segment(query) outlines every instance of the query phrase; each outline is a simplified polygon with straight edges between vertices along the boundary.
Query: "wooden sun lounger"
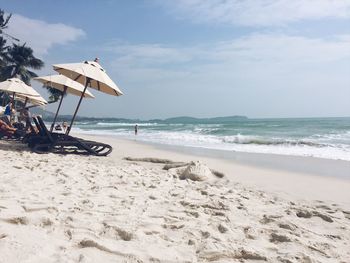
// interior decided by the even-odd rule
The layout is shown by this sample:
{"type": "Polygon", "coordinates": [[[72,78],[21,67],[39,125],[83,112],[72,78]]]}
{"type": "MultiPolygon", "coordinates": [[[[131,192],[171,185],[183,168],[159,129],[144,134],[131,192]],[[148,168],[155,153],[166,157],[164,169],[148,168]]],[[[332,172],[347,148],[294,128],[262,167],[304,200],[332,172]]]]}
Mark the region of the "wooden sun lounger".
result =
{"type": "Polygon", "coordinates": [[[32,150],[37,153],[44,153],[51,152],[65,154],[70,153],[79,154],[83,154],[99,156],[106,156],[112,152],[112,148],[110,145],[93,141],[86,140],[64,134],[51,132],[47,129],[41,117],[34,117],[33,119],[39,131],[39,135],[31,138],[28,144],[32,150]]]}

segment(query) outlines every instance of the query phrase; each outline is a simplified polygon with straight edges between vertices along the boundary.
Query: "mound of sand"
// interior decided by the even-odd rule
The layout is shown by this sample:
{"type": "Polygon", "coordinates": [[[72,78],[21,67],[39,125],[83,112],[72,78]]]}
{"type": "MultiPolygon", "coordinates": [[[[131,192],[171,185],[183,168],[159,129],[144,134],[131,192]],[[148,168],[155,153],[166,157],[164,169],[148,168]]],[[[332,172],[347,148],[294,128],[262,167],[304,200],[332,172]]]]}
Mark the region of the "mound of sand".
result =
{"type": "Polygon", "coordinates": [[[204,164],[198,161],[194,162],[192,162],[189,164],[187,166],[182,172],[181,170],[179,178],[183,180],[185,179],[189,179],[193,181],[204,181],[210,179],[214,177],[214,175],[210,169],[209,167],[208,167],[204,164]]]}

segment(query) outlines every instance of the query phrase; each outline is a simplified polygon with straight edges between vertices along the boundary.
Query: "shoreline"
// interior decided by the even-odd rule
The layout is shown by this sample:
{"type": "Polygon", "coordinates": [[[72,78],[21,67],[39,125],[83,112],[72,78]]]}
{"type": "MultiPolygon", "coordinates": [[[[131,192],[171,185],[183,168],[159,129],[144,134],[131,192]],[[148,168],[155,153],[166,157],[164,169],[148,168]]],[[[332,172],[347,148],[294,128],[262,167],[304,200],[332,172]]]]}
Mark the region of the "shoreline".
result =
{"type": "Polygon", "coordinates": [[[192,155],[200,157],[209,157],[228,160],[242,164],[250,165],[263,168],[268,168],[307,174],[321,176],[334,177],[336,178],[350,180],[350,174],[347,172],[350,171],[350,161],[341,159],[334,159],[311,156],[306,156],[287,154],[255,152],[236,151],[232,150],[209,148],[198,146],[176,145],[139,140],[132,135],[128,138],[115,135],[106,135],[72,132],[78,136],[82,136],[114,139],[140,143],[140,144],[153,146],[159,149],[192,155]],[[294,162],[300,162],[304,165],[298,166],[293,166],[294,162]],[[319,168],[315,166],[320,166],[319,168]]]}
{"type": "Polygon", "coordinates": [[[176,161],[186,161],[199,160],[216,170],[225,173],[230,181],[244,184],[254,188],[279,194],[286,197],[292,196],[293,198],[313,200],[324,200],[341,204],[350,209],[350,181],[345,173],[350,165],[350,162],[338,160],[325,160],[320,158],[310,157],[300,157],[281,155],[246,153],[236,152],[232,154],[236,157],[231,159],[232,156],[225,157],[215,154],[220,153],[226,155],[227,151],[219,151],[213,150],[204,151],[200,148],[201,153],[191,151],[196,149],[189,149],[186,147],[168,147],[168,145],[153,144],[135,140],[108,136],[77,134],[77,136],[86,137],[98,141],[103,141],[112,145],[114,149],[111,155],[121,158],[128,156],[141,158],[148,157],[159,157],[169,159],[176,161]],[[333,167],[342,176],[331,176],[333,167]],[[323,169],[329,165],[331,169],[323,169]],[[311,169],[312,171],[306,172],[311,169]]]}
{"type": "MultiPolygon", "coordinates": [[[[212,147],[200,145],[183,145],[166,143],[141,139],[139,141],[137,137],[142,137],[142,135],[137,135],[136,138],[132,132],[128,136],[109,133],[104,134],[102,133],[83,132],[83,130],[76,131],[74,133],[80,136],[92,136],[113,138],[123,140],[137,141],[143,144],[153,145],[162,148],[181,152],[185,152],[196,155],[217,157],[228,159],[238,160],[243,162],[269,167],[267,159],[260,157],[269,156],[269,158],[278,158],[282,161],[289,159],[303,160],[305,158],[309,158],[318,162],[326,162],[333,167],[337,171],[328,173],[325,169],[318,171],[313,171],[312,167],[304,171],[300,170],[292,170],[298,172],[305,172],[318,174],[322,173],[323,175],[336,176],[350,179],[350,175],[348,175],[344,172],[337,169],[337,166],[345,166],[350,169],[350,159],[346,158],[336,158],[336,155],[332,157],[326,156],[315,155],[308,153],[309,149],[305,149],[306,152],[302,154],[296,154],[289,152],[283,153],[279,152],[250,151],[233,149],[212,147]],[[333,165],[334,161],[338,162],[338,165],[333,165]]],[[[280,167],[283,169],[291,169],[286,162],[283,166],[280,167]]]]}
{"type": "MultiPolygon", "coordinates": [[[[157,148],[176,152],[189,154],[200,157],[209,157],[228,160],[240,164],[253,166],[263,168],[307,174],[320,176],[333,177],[340,179],[350,180],[350,161],[323,158],[311,156],[301,156],[267,153],[254,153],[239,151],[234,151],[213,149],[198,147],[174,145],[170,145],[157,143],[134,140],[140,144],[151,145],[157,148]],[[303,164],[299,166],[294,166],[295,161],[303,164]]],[[[134,141],[131,139],[127,139],[125,140],[134,141]]]]}

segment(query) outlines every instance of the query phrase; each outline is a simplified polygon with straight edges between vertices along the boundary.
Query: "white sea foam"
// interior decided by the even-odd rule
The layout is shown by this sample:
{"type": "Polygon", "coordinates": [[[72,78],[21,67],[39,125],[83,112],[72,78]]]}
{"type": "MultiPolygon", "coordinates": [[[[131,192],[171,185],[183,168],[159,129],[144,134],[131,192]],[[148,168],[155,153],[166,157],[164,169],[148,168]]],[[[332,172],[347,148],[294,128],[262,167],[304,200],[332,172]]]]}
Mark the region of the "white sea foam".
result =
{"type": "Polygon", "coordinates": [[[163,124],[153,123],[128,123],[112,122],[99,122],[95,125],[104,126],[132,126],[132,127],[137,124],[139,126],[160,126],[163,124]]]}
{"type": "MultiPolygon", "coordinates": [[[[299,156],[309,156],[321,158],[350,161],[350,145],[344,144],[333,144],[325,141],[308,139],[302,140],[289,139],[289,140],[278,138],[267,139],[260,136],[249,136],[238,134],[234,136],[220,136],[200,134],[189,131],[158,131],[144,130],[136,137],[140,141],[149,142],[162,144],[195,147],[210,149],[256,153],[262,153],[299,156]]],[[[86,134],[115,136],[128,139],[135,139],[132,129],[102,130],[84,130],[77,128],[73,128],[73,131],[86,134]]]]}

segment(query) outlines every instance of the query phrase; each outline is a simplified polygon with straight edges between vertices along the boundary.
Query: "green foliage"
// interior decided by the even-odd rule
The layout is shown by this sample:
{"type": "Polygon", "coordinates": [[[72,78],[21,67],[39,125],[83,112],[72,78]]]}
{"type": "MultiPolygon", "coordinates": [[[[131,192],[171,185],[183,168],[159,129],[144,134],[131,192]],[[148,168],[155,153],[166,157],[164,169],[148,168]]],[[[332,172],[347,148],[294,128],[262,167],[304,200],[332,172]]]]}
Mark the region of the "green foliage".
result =
{"type": "Polygon", "coordinates": [[[0,34],[3,34],[3,29],[6,29],[10,19],[12,15],[13,14],[9,14],[6,18],[5,15],[5,11],[1,9],[0,10],[0,34]]]}
{"type": "MultiPolygon", "coordinates": [[[[26,46],[26,43],[22,44],[15,43],[11,43],[11,45],[7,45],[7,39],[18,41],[20,41],[14,37],[9,35],[4,32],[8,26],[12,14],[6,15],[4,10],[0,9],[0,81],[3,81],[9,78],[17,77],[24,81],[26,84],[30,85],[30,81],[33,77],[37,77],[37,74],[31,70],[39,70],[44,66],[44,62],[34,56],[32,48],[26,46]]],[[[50,95],[49,97],[50,103],[55,102],[60,99],[63,94],[64,93],[49,86],[44,86],[48,91],[50,95]]],[[[9,100],[9,95],[0,93],[0,97],[2,97],[4,102],[9,100]]]]}
{"type": "Polygon", "coordinates": [[[8,26],[12,14],[6,16],[4,10],[0,9],[0,81],[3,81],[9,78],[16,77],[22,79],[25,83],[29,85],[32,78],[37,76],[35,72],[31,71],[31,69],[40,69],[44,66],[44,62],[34,56],[33,51],[30,47],[26,46],[26,43],[20,44],[13,43],[9,46],[7,45],[7,41],[5,37],[9,38],[13,40],[19,41],[19,40],[5,33],[4,31],[8,26]]]}
{"type": "Polygon", "coordinates": [[[8,48],[7,55],[7,62],[5,66],[1,67],[0,71],[1,77],[4,80],[8,78],[17,77],[23,80],[26,84],[30,85],[30,79],[37,76],[37,74],[27,68],[34,69],[40,69],[44,66],[44,62],[37,58],[33,54],[33,50],[29,47],[25,47],[26,44],[20,45],[14,44],[8,48]]]}
{"type": "Polygon", "coordinates": [[[6,18],[5,15],[5,11],[1,9],[0,10],[0,34],[1,34],[13,40],[18,41],[20,40],[10,35],[5,32],[4,33],[4,29],[7,29],[8,26],[7,26],[12,15],[13,14],[9,14],[6,18]]]}
{"type": "Polygon", "coordinates": [[[0,38],[0,67],[2,67],[6,65],[7,59],[7,54],[8,46],[6,44],[6,39],[4,39],[1,35],[0,38]]]}
{"type": "Polygon", "coordinates": [[[63,95],[63,92],[59,90],[53,88],[49,86],[44,86],[48,91],[50,94],[49,99],[51,104],[52,103],[57,101],[61,98],[62,94],[64,97],[66,94],[63,95]]]}

